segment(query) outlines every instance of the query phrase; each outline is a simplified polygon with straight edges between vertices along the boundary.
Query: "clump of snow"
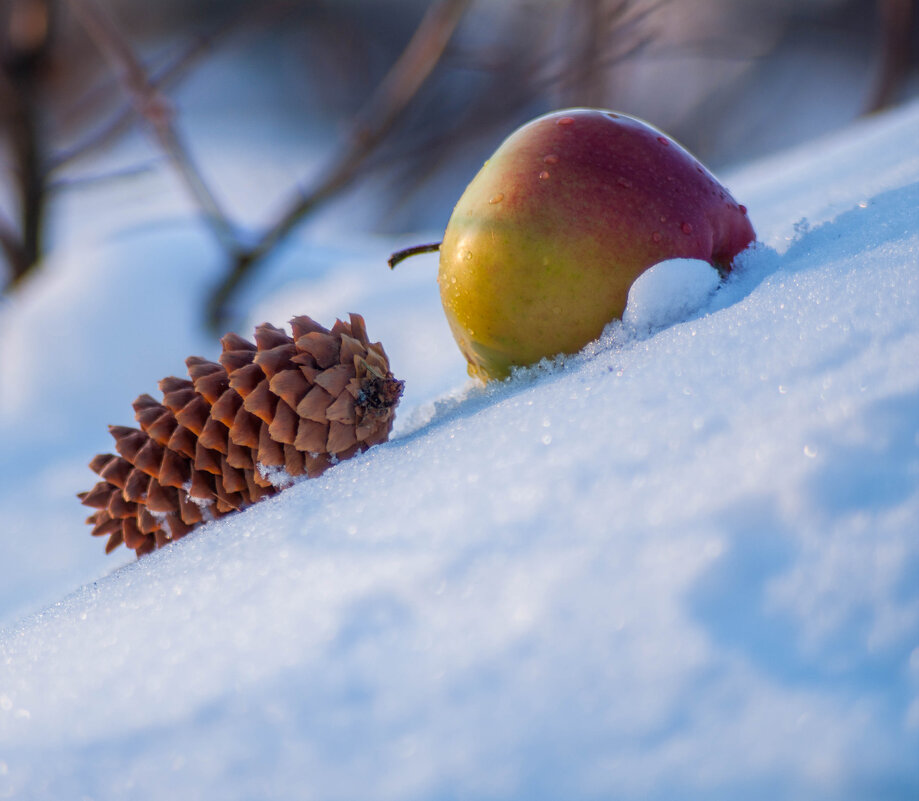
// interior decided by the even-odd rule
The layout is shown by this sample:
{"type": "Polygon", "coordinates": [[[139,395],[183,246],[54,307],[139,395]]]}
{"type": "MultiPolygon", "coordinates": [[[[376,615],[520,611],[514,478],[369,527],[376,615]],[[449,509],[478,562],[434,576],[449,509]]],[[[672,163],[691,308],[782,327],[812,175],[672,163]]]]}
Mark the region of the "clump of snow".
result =
{"type": "Polygon", "coordinates": [[[622,317],[623,324],[632,331],[649,333],[686,319],[704,307],[720,283],[720,276],[717,270],[706,261],[680,258],[662,261],[641,274],[629,290],[627,306],[622,317]]]}
{"type": "Polygon", "coordinates": [[[676,292],[671,281],[636,287],[627,317],[584,351],[483,389],[469,384],[439,308],[432,265],[421,260],[392,274],[383,266],[394,242],[351,242],[347,248],[293,246],[280,255],[258,296],[258,313],[363,314],[407,386],[394,439],[136,562],[106,560],[69,495],[93,480],[83,464],[105,441],[104,422],[123,420],[130,402],[205,340],[181,323],[162,333],[162,315],[190,315],[195,303],[178,290],[204,284],[213,271],[174,223],[81,250],[91,268],[63,260],[0,318],[0,337],[30,354],[2,367],[4,379],[21,382],[0,408],[5,443],[0,500],[5,530],[0,556],[11,578],[3,608],[22,608],[55,591],[57,602],[0,630],[0,796],[28,798],[417,799],[906,799],[919,794],[919,279],[918,105],[737,174],[728,184],[748,206],[762,244],[747,251],[721,285],[696,266],[676,292]],[[164,265],[162,286],[117,272],[132,256],[164,265]],[[82,364],[60,366],[74,412],[45,368],[54,344],[82,364]],[[145,291],[176,294],[175,306],[146,302],[145,291]],[[24,413],[62,424],[50,435],[24,413]],[[81,565],[69,574],[56,553],[81,565]]]}
{"type": "Polygon", "coordinates": [[[256,467],[261,477],[271,483],[275,488],[282,489],[289,487],[294,483],[295,479],[286,470],[283,466],[275,466],[258,463],[256,467]]]}

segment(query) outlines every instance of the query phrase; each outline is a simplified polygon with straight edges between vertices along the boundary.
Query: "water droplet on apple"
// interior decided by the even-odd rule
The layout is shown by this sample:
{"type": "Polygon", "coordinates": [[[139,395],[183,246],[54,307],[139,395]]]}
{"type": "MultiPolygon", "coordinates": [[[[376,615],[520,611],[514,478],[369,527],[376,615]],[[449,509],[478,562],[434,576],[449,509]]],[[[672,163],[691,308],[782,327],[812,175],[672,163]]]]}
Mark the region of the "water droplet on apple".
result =
{"type": "Polygon", "coordinates": [[[684,234],[691,234],[693,230],[692,224],[685,222],[681,224],[681,229],[684,234]]]}
{"type": "Polygon", "coordinates": [[[665,215],[661,215],[659,218],[659,219],[661,223],[665,223],[667,222],[667,218],[665,215]]]}
{"type": "Polygon", "coordinates": [[[632,188],[633,184],[627,179],[623,177],[619,177],[616,182],[621,186],[625,188],[632,188]]]}
{"type": "Polygon", "coordinates": [[[540,180],[545,180],[549,178],[550,176],[549,172],[547,171],[542,171],[539,175],[540,180]]]}
{"type": "Polygon", "coordinates": [[[471,260],[473,255],[471,251],[467,250],[463,252],[463,259],[467,261],[471,260]]]}
{"type": "Polygon", "coordinates": [[[489,203],[494,204],[500,203],[504,198],[503,193],[498,193],[490,198],[489,203]]]}
{"type": "Polygon", "coordinates": [[[548,154],[543,159],[544,163],[549,164],[557,164],[559,160],[558,155],[554,154],[548,154]]]}
{"type": "Polygon", "coordinates": [[[569,116],[558,118],[557,123],[559,125],[566,126],[571,124],[574,122],[574,118],[569,116]]]}
{"type": "Polygon", "coordinates": [[[662,238],[660,232],[656,231],[655,230],[652,234],[652,238],[655,243],[660,242],[662,238]]]}
{"type": "Polygon", "coordinates": [[[618,119],[619,115],[615,113],[611,112],[607,112],[607,116],[612,119],[618,119]]]}
{"type": "Polygon", "coordinates": [[[669,141],[666,137],[660,136],[656,138],[658,142],[665,146],[669,146],[669,141]]]}
{"type": "Polygon", "coordinates": [[[739,205],[739,210],[740,210],[742,214],[746,215],[748,210],[746,206],[742,204],[739,205]]]}

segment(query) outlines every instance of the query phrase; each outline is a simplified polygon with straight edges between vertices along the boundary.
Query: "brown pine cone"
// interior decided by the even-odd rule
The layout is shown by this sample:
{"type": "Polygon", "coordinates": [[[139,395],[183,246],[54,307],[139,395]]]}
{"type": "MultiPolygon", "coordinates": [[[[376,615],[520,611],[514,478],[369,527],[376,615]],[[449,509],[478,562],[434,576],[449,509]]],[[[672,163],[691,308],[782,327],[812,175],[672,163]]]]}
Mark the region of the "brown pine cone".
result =
{"type": "Polygon", "coordinates": [[[330,331],[304,315],[291,320],[293,338],[267,322],[255,328],[256,345],[232,333],[223,337],[220,364],[194,356],[186,360],[190,380],[172,377],[161,380],[162,404],[145,393],[132,404],[140,429],[110,425],[118,455],[98,454],[89,465],[102,479],[93,489],[78,495],[83,504],[97,510],[87,520],[94,536],[107,536],[106,553],[123,543],[141,556],[189,533],[196,525],[243,508],[291,484],[297,476],[316,477],[332,465],[387,440],[404,384],[393,377],[382,345],[368,341],[363,318],[353,313],[348,323],[338,320],[330,331]]]}

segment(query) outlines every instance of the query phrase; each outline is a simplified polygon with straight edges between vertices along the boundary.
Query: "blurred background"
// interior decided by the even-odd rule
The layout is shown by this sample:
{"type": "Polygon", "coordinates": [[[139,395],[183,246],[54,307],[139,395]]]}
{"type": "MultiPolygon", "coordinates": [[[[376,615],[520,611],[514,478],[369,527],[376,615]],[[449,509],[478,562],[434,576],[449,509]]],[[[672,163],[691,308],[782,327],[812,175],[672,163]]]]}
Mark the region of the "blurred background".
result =
{"type": "Polygon", "coordinates": [[[337,218],[340,229],[387,234],[442,230],[454,202],[479,165],[511,129],[539,113],[576,104],[607,107],[638,116],[667,131],[717,171],[800,142],[916,95],[919,90],[919,22],[913,0],[447,0],[265,0],[255,3],[238,0],[0,0],[0,288],[9,297],[28,281],[46,252],[71,237],[68,220],[86,218],[99,191],[121,185],[126,204],[138,207],[157,194],[151,181],[169,182],[178,213],[192,211],[225,254],[225,273],[201,302],[202,320],[219,329],[232,321],[240,291],[292,231],[337,218]],[[250,178],[252,163],[260,163],[258,186],[250,178]],[[75,217],[62,211],[76,204],[84,213],[75,217]]]}

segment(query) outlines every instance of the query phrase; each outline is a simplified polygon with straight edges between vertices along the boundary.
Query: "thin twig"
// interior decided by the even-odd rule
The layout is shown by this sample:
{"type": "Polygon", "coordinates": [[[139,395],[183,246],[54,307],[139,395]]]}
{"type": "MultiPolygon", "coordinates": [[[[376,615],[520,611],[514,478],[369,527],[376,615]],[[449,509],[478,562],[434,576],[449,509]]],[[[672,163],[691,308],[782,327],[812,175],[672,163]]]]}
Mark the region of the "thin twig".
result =
{"type": "Polygon", "coordinates": [[[880,57],[880,68],[876,83],[865,109],[864,114],[870,114],[890,106],[908,74],[912,46],[914,4],[911,0],[878,0],[877,4],[881,30],[880,57]]]}
{"type": "Polygon", "coordinates": [[[0,101],[8,118],[8,133],[9,147],[15,163],[15,185],[18,203],[19,230],[9,225],[1,243],[12,273],[9,285],[13,286],[24,278],[40,258],[46,199],[45,175],[41,167],[41,142],[38,118],[38,83],[37,70],[46,45],[42,42],[39,49],[0,64],[0,101]]]}
{"type": "Polygon", "coordinates": [[[608,32],[605,25],[605,0],[580,0],[572,11],[580,35],[573,36],[575,45],[567,72],[570,91],[570,97],[565,100],[565,105],[580,105],[595,106],[602,102],[597,95],[603,95],[602,76],[597,64],[604,46],[608,32]]]}
{"type": "Polygon", "coordinates": [[[46,185],[49,193],[65,191],[71,191],[85,187],[136,178],[137,176],[149,173],[162,165],[162,157],[157,157],[121,168],[109,171],[89,174],[76,177],[60,178],[51,181],[46,185]]]}
{"type": "MultiPolygon", "coordinates": [[[[107,121],[67,149],[52,155],[47,165],[48,172],[53,172],[104,147],[126,130],[137,116],[138,108],[132,103],[127,106],[117,110],[107,121]]],[[[197,36],[183,51],[169,63],[151,76],[150,83],[155,90],[160,91],[173,85],[187,75],[188,71],[201,56],[212,48],[214,40],[220,32],[197,36]]]]}
{"type": "Polygon", "coordinates": [[[120,77],[139,115],[146,120],[155,139],[177,172],[208,221],[215,235],[228,254],[235,254],[240,247],[234,229],[191,157],[173,122],[173,109],[156,85],[149,79],[143,66],[114,23],[93,0],[67,0],[72,11],[100,51],[120,77]]]}
{"type": "Polygon", "coordinates": [[[394,269],[397,265],[406,259],[421,254],[440,251],[441,242],[425,244],[408,247],[395,252],[389,257],[388,264],[390,269],[394,269]]]}
{"type": "MultiPolygon", "coordinates": [[[[260,25],[279,16],[282,9],[279,1],[254,7],[246,6],[232,16],[216,25],[212,30],[196,34],[177,55],[172,56],[164,66],[151,71],[150,84],[159,91],[172,87],[184,78],[199,59],[213,50],[218,42],[244,25],[249,29],[255,24],[260,25]]],[[[137,108],[132,102],[115,111],[107,121],[86,135],[82,140],[50,157],[46,169],[51,173],[104,147],[129,127],[137,116],[137,108]]],[[[83,98],[82,103],[91,102],[90,98],[83,98]]]]}
{"type": "MultiPolygon", "coordinates": [[[[658,35],[653,32],[638,36],[640,26],[669,4],[672,0],[657,0],[645,6],[625,0],[604,8],[602,0],[592,2],[589,11],[592,17],[588,22],[587,44],[583,48],[582,57],[571,67],[564,67],[556,73],[547,75],[534,85],[539,92],[555,88],[563,92],[589,86],[600,73],[637,56],[657,41],[658,35]],[[608,45],[609,39],[616,39],[625,43],[625,47],[618,50],[608,45]],[[605,46],[602,40],[608,41],[605,46]]],[[[609,101],[599,97],[589,97],[581,99],[574,98],[574,102],[592,104],[609,101]]]]}
{"type": "Polygon", "coordinates": [[[7,286],[13,284],[27,272],[29,266],[24,264],[24,251],[12,225],[4,216],[0,215],[0,246],[9,264],[10,270],[9,278],[0,289],[0,293],[6,290],[7,286]]]}
{"type": "Polygon", "coordinates": [[[470,0],[442,0],[429,8],[401,55],[385,77],[362,112],[346,144],[310,192],[297,194],[290,202],[277,224],[265,233],[252,249],[239,256],[234,267],[212,294],[208,307],[208,320],[213,327],[219,329],[226,315],[229,300],[254,267],[283,240],[315,208],[350,184],[359,175],[359,169],[388,133],[439,62],[470,0]]]}

